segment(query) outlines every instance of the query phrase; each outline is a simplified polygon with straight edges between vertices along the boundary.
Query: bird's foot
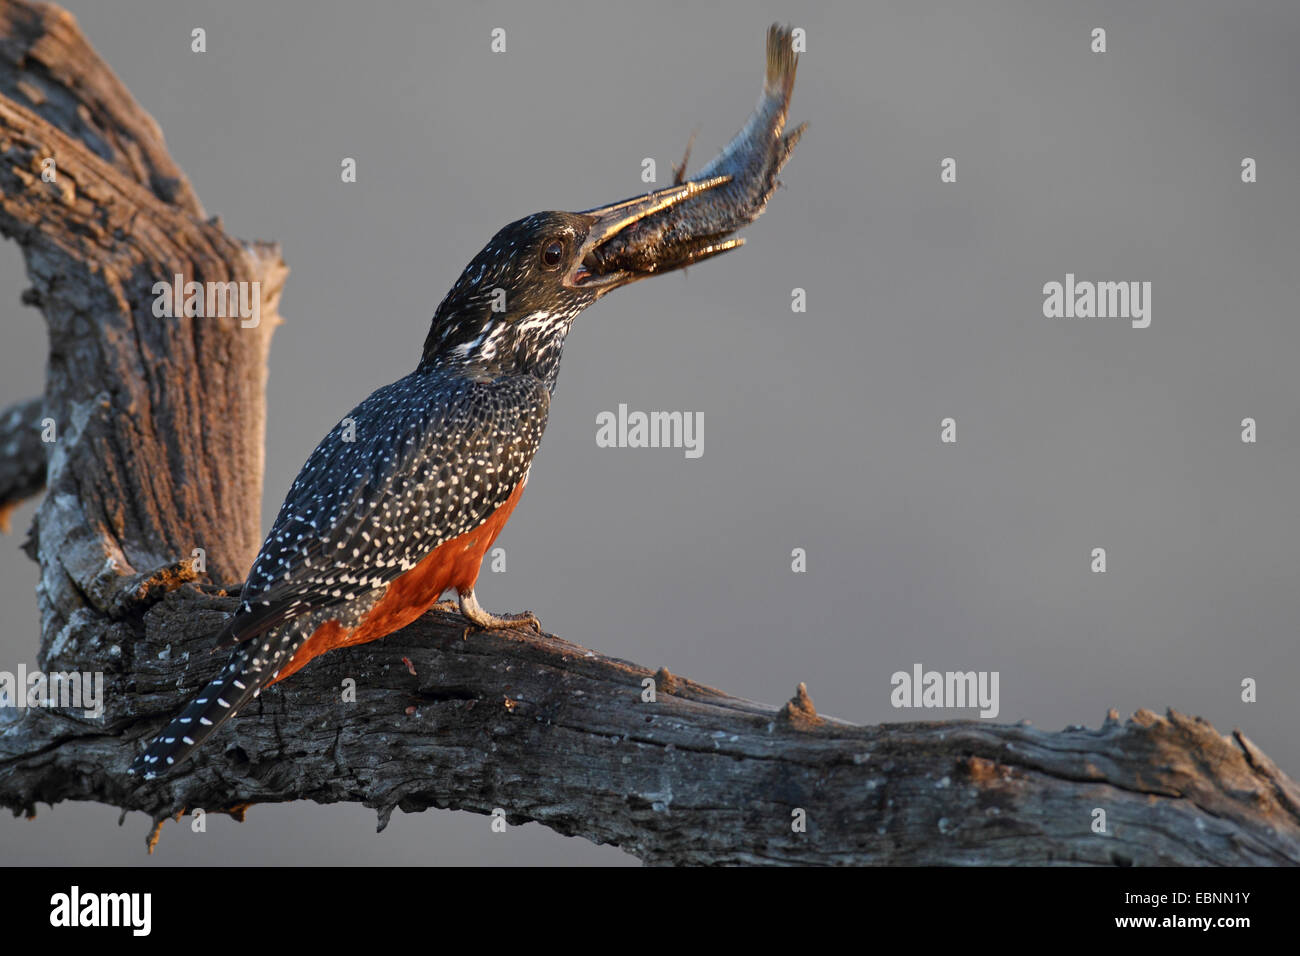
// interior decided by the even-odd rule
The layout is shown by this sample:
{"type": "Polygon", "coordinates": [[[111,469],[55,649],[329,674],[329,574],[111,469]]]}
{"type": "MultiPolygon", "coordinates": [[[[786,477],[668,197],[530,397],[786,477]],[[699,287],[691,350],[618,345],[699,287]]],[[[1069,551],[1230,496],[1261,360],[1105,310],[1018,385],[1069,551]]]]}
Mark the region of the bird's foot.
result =
{"type": "Polygon", "coordinates": [[[459,606],[457,602],[451,599],[444,601],[440,601],[433,606],[432,610],[440,611],[450,613],[459,611],[459,606]]]}
{"type": "Polygon", "coordinates": [[[537,632],[541,632],[539,619],[531,612],[509,615],[494,615],[484,610],[478,603],[472,589],[460,595],[459,609],[462,615],[479,629],[483,630],[516,628],[522,625],[530,627],[537,632]]]}

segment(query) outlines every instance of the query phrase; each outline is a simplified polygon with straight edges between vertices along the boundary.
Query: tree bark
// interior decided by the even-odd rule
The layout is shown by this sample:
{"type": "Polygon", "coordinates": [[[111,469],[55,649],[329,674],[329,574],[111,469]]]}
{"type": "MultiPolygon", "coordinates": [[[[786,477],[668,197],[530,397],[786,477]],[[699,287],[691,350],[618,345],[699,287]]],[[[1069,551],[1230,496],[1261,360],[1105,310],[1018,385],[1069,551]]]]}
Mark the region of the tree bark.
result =
{"type": "Polygon", "coordinates": [[[46,465],[44,444],[42,440],[42,399],[34,398],[16,404],[0,413],[0,532],[10,533],[12,513],[21,502],[39,493],[44,486],[46,465]]]}
{"type": "Polygon", "coordinates": [[[394,809],[457,808],[540,822],[559,832],[623,847],[648,863],[1300,864],[1300,789],[1239,732],[1225,738],[1199,718],[1147,713],[1056,733],[974,721],[857,726],[818,715],[803,687],[779,710],[599,654],[547,634],[466,632],[460,616],[437,610],[384,641],[327,655],[260,697],[190,761],[159,781],[144,783],[123,775],[134,753],[223,662],[209,654],[210,637],[237,603],[233,595],[259,545],[266,358],[285,270],[276,245],[236,241],[205,214],[154,124],[84,41],[71,16],[53,6],[0,0],[0,230],[22,246],[32,287],[23,298],[41,309],[51,332],[46,393],[0,418],[0,511],[46,486],[29,547],[41,566],[39,667],[46,672],[103,672],[105,712],[96,718],[68,708],[0,708],[0,804],[31,815],[40,802],[91,800],[164,818],[189,808],[242,814],[248,804],[297,800],[358,802],[378,810],[381,829],[394,809]],[[244,329],[237,318],[155,317],[153,284],[183,279],[261,282],[262,323],[244,329]],[[34,417],[54,420],[57,440],[41,442],[34,417]],[[1105,833],[1093,832],[1098,807],[1106,812],[1105,833]],[[45,159],[55,160],[56,180],[44,181],[45,159]]]}

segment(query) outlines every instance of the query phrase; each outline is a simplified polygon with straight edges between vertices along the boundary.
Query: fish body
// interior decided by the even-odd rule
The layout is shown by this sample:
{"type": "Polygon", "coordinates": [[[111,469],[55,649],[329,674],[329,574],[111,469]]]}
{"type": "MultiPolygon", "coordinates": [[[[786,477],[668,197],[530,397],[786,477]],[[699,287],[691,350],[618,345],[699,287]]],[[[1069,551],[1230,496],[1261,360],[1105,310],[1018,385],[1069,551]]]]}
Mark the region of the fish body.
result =
{"type": "Polygon", "coordinates": [[[698,195],[645,218],[592,252],[588,266],[596,273],[627,271],[646,274],[676,269],[743,244],[743,239],[726,239],[733,232],[758,218],[779,183],[777,177],[807,126],[806,122],[786,134],[785,125],[799,57],[794,51],[790,29],[773,24],[767,34],[765,83],[757,106],[742,129],[716,157],[687,182],[701,184],[722,179],[723,183],[701,191],[698,195]]]}

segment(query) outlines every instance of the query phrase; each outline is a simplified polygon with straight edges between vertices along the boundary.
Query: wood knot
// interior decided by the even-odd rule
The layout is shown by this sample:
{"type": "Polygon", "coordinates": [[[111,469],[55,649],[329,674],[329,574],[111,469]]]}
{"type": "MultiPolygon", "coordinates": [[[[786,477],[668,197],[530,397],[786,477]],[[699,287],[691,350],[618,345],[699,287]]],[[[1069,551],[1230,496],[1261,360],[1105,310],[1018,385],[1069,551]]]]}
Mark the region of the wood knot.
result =
{"type": "Polygon", "coordinates": [[[1131,718],[1132,722],[1141,727],[1146,728],[1152,727],[1164,722],[1162,718],[1147,708],[1139,708],[1131,718]]]}
{"type": "Polygon", "coordinates": [[[173,564],[161,567],[145,575],[141,576],[132,582],[132,596],[135,602],[146,602],[152,596],[161,596],[199,578],[192,558],[186,558],[173,564]]]}
{"type": "Polygon", "coordinates": [[[995,783],[1004,773],[997,762],[978,756],[970,755],[961,759],[960,764],[968,779],[973,783],[979,785],[995,783]]]}
{"type": "Polygon", "coordinates": [[[158,602],[165,595],[187,584],[197,581],[199,576],[190,557],[173,564],[163,566],[152,571],[139,573],[127,578],[124,584],[115,593],[108,609],[111,616],[119,618],[140,608],[158,602]]]}
{"type": "Polygon", "coordinates": [[[234,820],[241,823],[245,822],[246,814],[249,809],[255,804],[251,801],[247,801],[229,806],[221,811],[229,816],[234,820]]]}
{"type": "Polygon", "coordinates": [[[783,707],[780,713],[780,718],[793,724],[809,726],[824,723],[823,719],[819,717],[804,682],[800,682],[795,695],[783,707]]]}
{"type": "Polygon", "coordinates": [[[152,855],[159,841],[163,825],[168,818],[164,817],[156,820],[150,832],[146,838],[147,853],[152,855]]]}
{"type": "Polygon", "coordinates": [[[662,667],[655,673],[654,678],[657,691],[663,693],[672,694],[679,688],[680,683],[676,677],[668,671],[665,667],[662,667]]]}

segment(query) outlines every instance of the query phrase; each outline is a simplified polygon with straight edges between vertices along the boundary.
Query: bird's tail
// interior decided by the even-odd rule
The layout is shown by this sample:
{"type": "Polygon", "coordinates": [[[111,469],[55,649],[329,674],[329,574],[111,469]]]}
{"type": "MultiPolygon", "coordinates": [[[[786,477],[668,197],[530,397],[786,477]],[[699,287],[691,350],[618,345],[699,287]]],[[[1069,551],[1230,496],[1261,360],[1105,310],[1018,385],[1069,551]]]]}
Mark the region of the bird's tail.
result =
{"type": "Polygon", "coordinates": [[[279,641],[271,640],[271,646],[261,645],[255,639],[237,648],[222,671],[204,687],[131,764],[128,773],[151,780],[186,758],[275,677],[281,666],[288,662],[302,641],[291,626],[279,641]]]}

